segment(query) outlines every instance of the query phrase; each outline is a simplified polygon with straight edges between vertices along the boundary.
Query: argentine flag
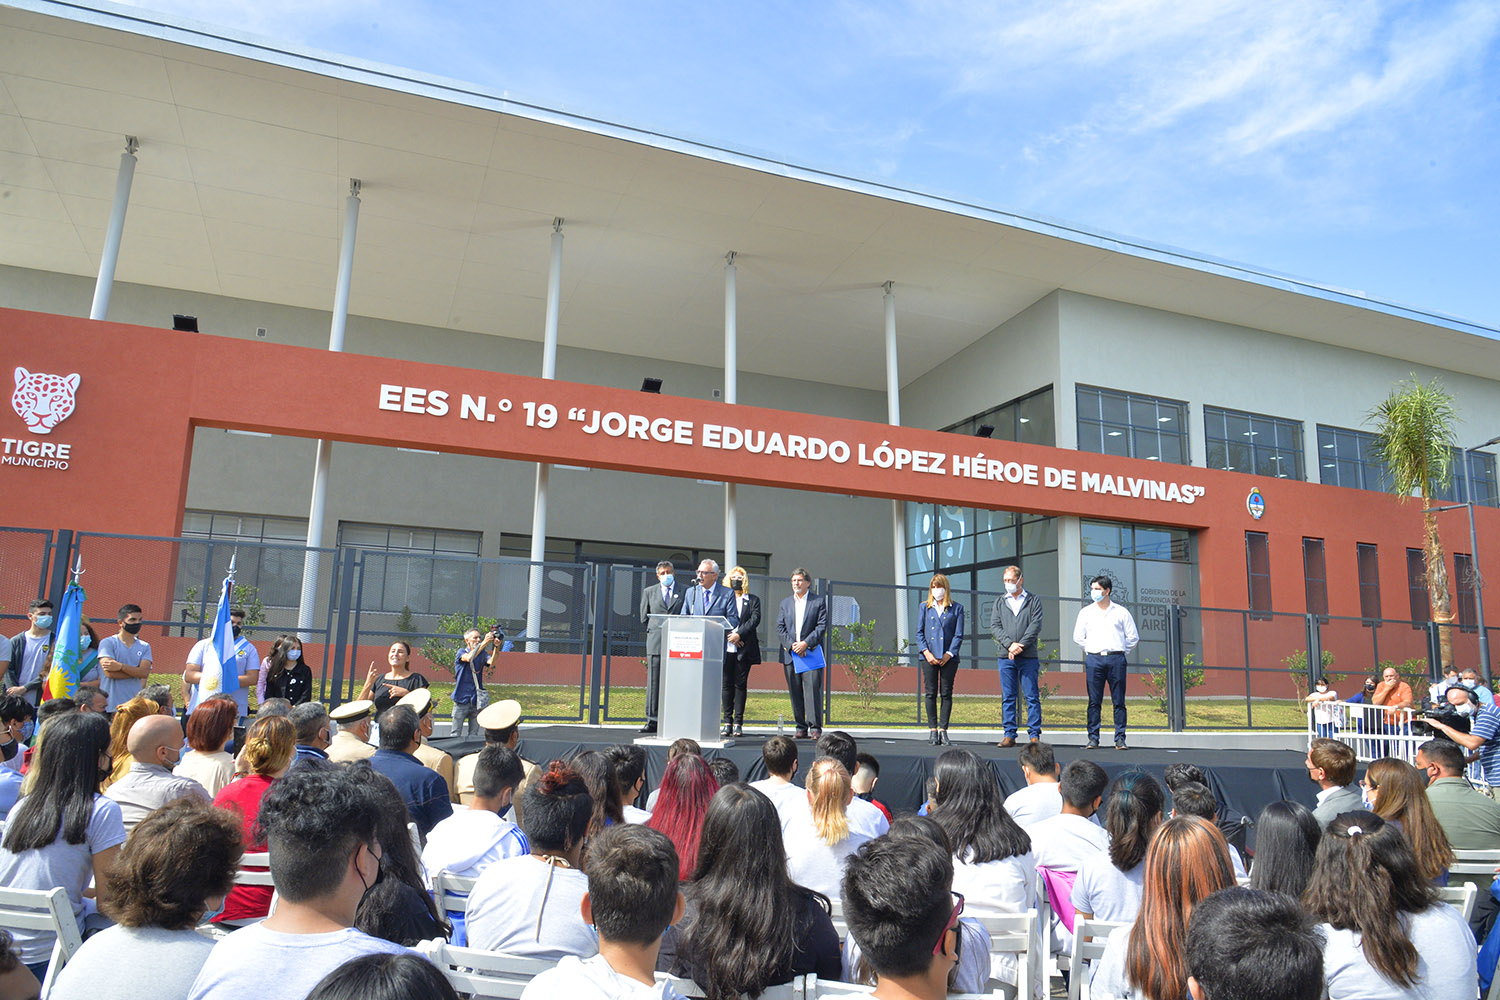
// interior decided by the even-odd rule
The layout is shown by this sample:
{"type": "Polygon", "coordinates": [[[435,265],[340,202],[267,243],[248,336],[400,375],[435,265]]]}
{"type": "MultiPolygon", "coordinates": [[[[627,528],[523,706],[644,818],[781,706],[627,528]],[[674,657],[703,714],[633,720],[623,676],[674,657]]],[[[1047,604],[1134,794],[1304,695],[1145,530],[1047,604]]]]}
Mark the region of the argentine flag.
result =
{"type": "Polygon", "coordinates": [[[224,580],[208,647],[204,652],[199,689],[201,698],[206,699],[215,694],[236,692],[239,687],[239,671],[236,658],[237,642],[229,619],[233,584],[233,569],[224,580]]]}
{"type": "Polygon", "coordinates": [[[55,642],[52,652],[51,667],[43,693],[43,700],[74,696],[80,677],[79,671],[80,661],[79,647],[83,603],[86,596],[80,585],[75,582],[68,585],[63,596],[54,634],[55,642]]]}

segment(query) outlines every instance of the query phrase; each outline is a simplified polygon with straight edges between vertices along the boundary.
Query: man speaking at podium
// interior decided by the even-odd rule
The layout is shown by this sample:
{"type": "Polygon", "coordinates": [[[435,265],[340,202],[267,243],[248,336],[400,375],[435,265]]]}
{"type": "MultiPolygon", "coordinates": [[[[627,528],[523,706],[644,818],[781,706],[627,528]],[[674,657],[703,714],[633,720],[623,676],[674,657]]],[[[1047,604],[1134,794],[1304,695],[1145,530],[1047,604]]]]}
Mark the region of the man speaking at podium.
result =
{"type": "Polygon", "coordinates": [[[704,559],[699,565],[696,576],[699,582],[687,591],[679,613],[685,615],[718,616],[728,620],[728,631],[733,631],[738,625],[738,615],[733,593],[729,588],[718,585],[719,565],[711,559],[704,559]]]}

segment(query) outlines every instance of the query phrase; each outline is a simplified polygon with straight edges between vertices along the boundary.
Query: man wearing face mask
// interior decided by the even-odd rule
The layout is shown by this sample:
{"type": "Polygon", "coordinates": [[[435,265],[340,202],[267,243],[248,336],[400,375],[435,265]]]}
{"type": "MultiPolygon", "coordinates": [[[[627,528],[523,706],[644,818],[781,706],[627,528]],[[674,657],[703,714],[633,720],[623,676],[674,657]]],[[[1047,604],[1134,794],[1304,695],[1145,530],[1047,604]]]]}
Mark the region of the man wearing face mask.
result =
{"type": "Polygon", "coordinates": [[[6,695],[0,698],[0,766],[19,774],[23,765],[28,745],[32,740],[35,730],[36,708],[19,695],[6,695]]]}
{"type": "Polygon", "coordinates": [[[1493,692],[1483,683],[1475,669],[1469,668],[1462,672],[1461,684],[1471,692],[1481,706],[1495,705],[1495,698],[1493,692]]]}
{"type": "Polygon", "coordinates": [[[107,637],[101,641],[99,651],[101,669],[103,674],[99,687],[108,698],[105,710],[111,716],[123,704],[140,693],[145,680],[151,675],[152,653],[150,645],[137,637],[142,627],[142,609],[138,604],[128,603],[119,608],[119,630],[116,635],[107,637]]]}
{"type": "Polygon", "coordinates": [[[1105,684],[1109,685],[1113,708],[1116,749],[1126,750],[1126,728],[1127,714],[1125,700],[1127,665],[1126,654],[1138,644],[1139,637],[1133,618],[1127,610],[1111,601],[1112,583],[1108,576],[1098,575],[1090,581],[1091,603],[1080,610],[1072,639],[1084,650],[1088,698],[1087,719],[1088,749],[1099,748],[1101,707],[1105,684]]]}
{"type": "Polygon", "coordinates": [[[663,635],[663,620],[651,615],[674,615],[682,612],[684,593],[676,586],[673,563],[663,560],[656,567],[656,584],[644,588],[640,608],[640,619],[647,629],[646,638],[648,673],[645,711],[646,719],[640,733],[655,734],[658,728],[659,689],[663,635]]]}
{"type": "Polygon", "coordinates": [[[52,646],[53,606],[49,600],[40,599],[30,602],[27,613],[30,624],[27,629],[10,640],[8,646],[8,667],[6,694],[24,697],[31,705],[35,706],[47,671],[47,663],[52,646]]]}
{"type": "MultiPolygon", "coordinates": [[[[246,611],[240,608],[232,608],[229,617],[235,641],[235,669],[239,676],[238,687],[233,693],[241,720],[248,716],[248,691],[256,682],[261,659],[255,647],[241,633],[246,611]]],[[[186,711],[190,714],[198,705],[201,699],[200,684],[203,661],[212,639],[211,635],[197,642],[190,652],[183,676],[184,685],[189,689],[186,711]]]]}
{"type": "Polygon", "coordinates": [[[1426,716],[1425,720],[1431,727],[1462,747],[1472,752],[1467,758],[1469,762],[1478,761],[1486,785],[1491,787],[1485,792],[1493,797],[1494,786],[1500,785],[1500,707],[1493,704],[1487,706],[1479,705],[1469,689],[1462,686],[1447,690],[1445,698],[1458,714],[1471,719],[1470,732],[1462,732],[1433,715],[1426,716]]]}
{"type": "Polygon", "coordinates": [[[991,631],[999,647],[998,661],[1003,701],[1004,738],[998,745],[1005,748],[1015,746],[1020,695],[1024,693],[1026,700],[1028,733],[1031,743],[1039,743],[1041,734],[1041,704],[1039,688],[1040,663],[1037,643],[1043,623],[1043,607],[1041,599],[1025,590],[1020,566],[1007,566],[1003,575],[1006,596],[995,601],[990,624],[991,631]]]}
{"type": "Polygon", "coordinates": [[[172,771],[182,757],[183,729],[176,719],[158,714],[139,719],[131,728],[127,737],[127,749],[133,760],[124,777],[109,786],[103,794],[118,803],[127,835],[147,815],[171,801],[185,797],[194,797],[206,802],[212,801],[205,788],[195,780],[174,775],[172,771]]]}

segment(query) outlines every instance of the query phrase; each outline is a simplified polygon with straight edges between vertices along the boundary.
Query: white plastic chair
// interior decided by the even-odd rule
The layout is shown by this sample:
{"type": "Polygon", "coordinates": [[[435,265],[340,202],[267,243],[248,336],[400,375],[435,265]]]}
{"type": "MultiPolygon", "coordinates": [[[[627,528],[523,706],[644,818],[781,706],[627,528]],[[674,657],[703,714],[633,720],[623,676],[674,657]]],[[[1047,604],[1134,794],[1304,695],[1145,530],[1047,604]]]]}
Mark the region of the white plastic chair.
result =
{"type": "Polygon", "coordinates": [[[57,887],[46,891],[9,888],[0,888],[0,926],[8,929],[51,932],[55,938],[45,979],[41,985],[40,996],[46,998],[57,974],[82,944],[81,933],[66,890],[57,887]]]}
{"type": "Polygon", "coordinates": [[[1472,883],[1462,883],[1462,884],[1443,887],[1438,890],[1441,900],[1459,910],[1465,922],[1469,921],[1476,904],[1478,891],[1477,886],[1472,883]]]}
{"type": "Polygon", "coordinates": [[[437,939],[418,944],[416,950],[427,956],[456,990],[480,1000],[517,1000],[534,976],[554,967],[556,963],[550,960],[510,955],[454,946],[437,939]]]}
{"type": "Polygon", "coordinates": [[[1113,930],[1130,925],[1125,923],[1079,918],[1075,922],[1074,937],[1068,993],[1069,1000],[1089,1000],[1089,978],[1092,971],[1091,964],[1103,957],[1109,935],[1113,930]]]}
{"type": "Polygon", "coordinates": [[[1022,1000],[1045,995],[1047,990],[1041,977],[1043,965],[1039,932],[1039,915],[1037,909],[1033,908],[1023,914],[969,915],[981,923],[990,935],[992,960],[1003,957],[1015,959],[1016,968],[1016,996],[1022,1000]]]}

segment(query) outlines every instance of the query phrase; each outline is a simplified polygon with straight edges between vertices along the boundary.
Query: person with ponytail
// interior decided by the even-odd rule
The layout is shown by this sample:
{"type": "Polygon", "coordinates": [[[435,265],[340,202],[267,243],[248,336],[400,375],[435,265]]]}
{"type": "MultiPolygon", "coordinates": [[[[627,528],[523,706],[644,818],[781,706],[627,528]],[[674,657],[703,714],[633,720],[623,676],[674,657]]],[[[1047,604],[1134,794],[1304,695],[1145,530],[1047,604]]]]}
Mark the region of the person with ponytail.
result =
{"type": "Polygon", "coordinates": [[[598,937],[582,916],[581,905],[589,885],[580,860],[595,805],[583,776],[561,760],[555,760],[523,794],[522,825],[531,849],[528,854],[493,862],[480,876],[467,900],[466,928],[469,947],[555,961],[569,954],[586,959],[598,953],[598,937]]]}
{"type": "Polygon", "coordinates": [[[792,816],[783,832],[789,875],[796,882],[837,901],[847,858],[870,838],[867,834],[851,832],[847,810],[853,797],[851,776],[843,764],[832,757],[823,757],[814,761],[806,776],[807,810],[799,810],[792,816]]]}
{"type": "Polygon", "coordinates": [[[1436,888],[1420,869],[1417,858],[1402,832],[1372,812],[1356,811],[1340,814],[1329,824],[1320,841],[1312,877],[1302,901],[1317,921],[1327,942],[1324,953],[1324,971],[1329,1000],[1406,1000],[1410,998],[1464,998],[1478,996],[1477,949],[1471,930],[1458,911],[1439,900],[1436,888]]]}
{"type": "Polygon", "coordinates": [[[1080,868],[1070,896],[1077,917],[1115,922],[1134,922],[1139,912],[1145,877],[1145,860],[1150,842],[1162,820],[1164,790],[1150,774],[1132,771],[1121,775],[1112,783],[1103,826],[1110,836],[1109,853],[1085,860],[1080,868]]]}
{"type": "MultiPolygon", "coordinates": [[[[226,785],[214,798],[214,805],[235,813],[241,821],[246,853],[266,852],[268,847],[258,830],[257,822],[262,801],[274,782],[284,776],[295,756],[296,737],[295,728],[287,717],[272,716],[255,720],[250,726],[239,759],[247,773],[226,785]]],[[[225,899],[223,911],[213,918],[214,922],[245,922],[258,920],[268,916],[273,893],[273,886],[236,885],[225,899]]],[[[266,871],[257,866],[246,870],[266,871]]]]}
{"type": "Polygon", "coordinates": [[[1449,870],[1455,859],[1448,837],[1435,815],[1426,794],[1426,776],[1411,764],[1396,758],[1385,757],[1375,760],[1368,766],[1362,786],[1372,812],[1398,826],[1412,848],[1422,874],[1439,887],[1447,885],[1449,870]]]}
{"type": "Polygon", "coordinates": [[[1104,954],[1092,972],[1089,995],[1097,1000],[1184,1000],[1189,994],[1185,948],[1188,926],[1195,905],[1215,892],[1236,885],[1226,840],[1216,827],[1199,817],[1175,817],[1161,824],[1146,851],[1144,882],[1139,912],[1133,924],[1111,932],[1104,954]]]}

